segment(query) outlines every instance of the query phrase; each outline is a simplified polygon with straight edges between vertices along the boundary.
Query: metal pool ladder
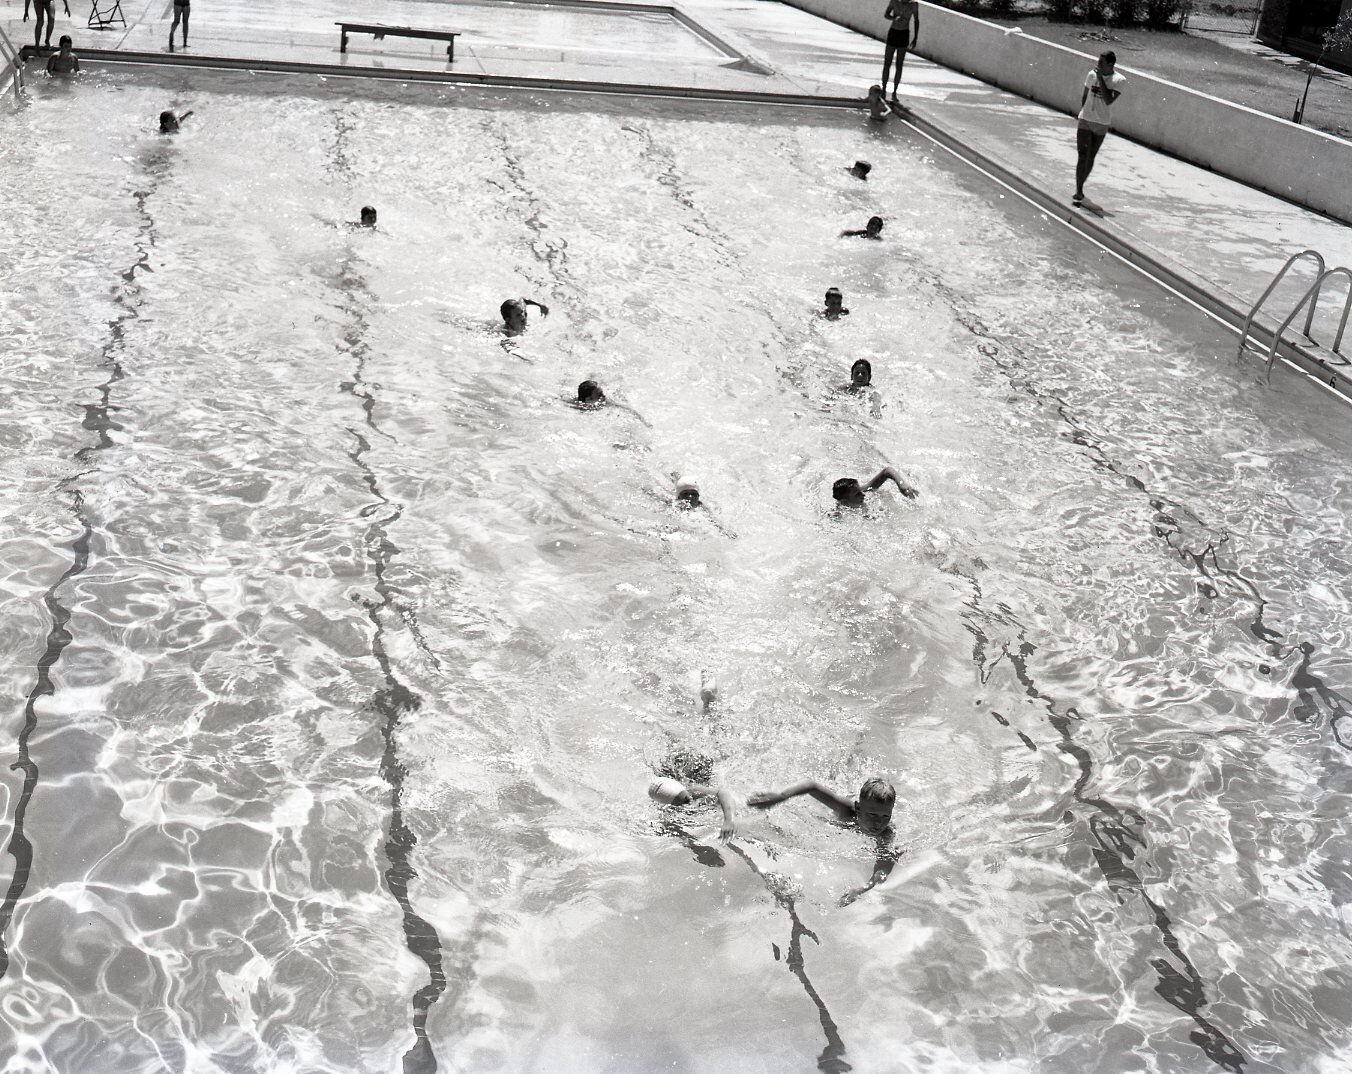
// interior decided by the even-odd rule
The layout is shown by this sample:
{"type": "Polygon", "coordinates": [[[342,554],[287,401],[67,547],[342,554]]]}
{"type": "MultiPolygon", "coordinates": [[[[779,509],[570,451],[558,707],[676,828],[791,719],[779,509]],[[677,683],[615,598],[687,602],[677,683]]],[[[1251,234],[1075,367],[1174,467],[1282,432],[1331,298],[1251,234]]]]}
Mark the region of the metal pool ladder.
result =
{"type": "Polygon", "coordinates": [[[1310,248],[1291,255],[1250,310],[1240,339],[1238,355],[1243,355],[1256,315],[1281,281],[1297,262],[1310,259],[1316,264],[1317,277],[1274,332],[1265,367],[1269,378],[1283,335],[1303,309],[1306,313],[1304,327],[1299,345],[1317,365],[1327,370],[1329,366],[1352,366],[1352,362],[1340,352],[1349,316],[1352,311],[1352,270],[1342,266],[1327,268],[1322,254],[1310,248]],[[1312,323],[1324,285],[1337,276],[1345,277],[1348,283],[1348,292],[1336,334],[1331,347],[1321,346],[1311,335],[1312,323]]]}
{"type": "Polygon", "coordinates": [[[24,65],[12,43],[4,31],[0,28],[0,86],[4,86],[10,74],[10,68],[13,67],[13,86],[16,98],[20,98],[23,85],[23,73],[24,65]]]}

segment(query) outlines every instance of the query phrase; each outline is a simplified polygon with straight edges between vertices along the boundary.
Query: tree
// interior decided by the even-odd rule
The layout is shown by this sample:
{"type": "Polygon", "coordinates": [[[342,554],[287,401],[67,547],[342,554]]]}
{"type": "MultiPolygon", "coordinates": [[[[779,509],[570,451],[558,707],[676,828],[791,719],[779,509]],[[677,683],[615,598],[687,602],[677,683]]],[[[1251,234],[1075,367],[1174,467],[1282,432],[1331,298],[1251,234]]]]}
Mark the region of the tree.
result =
{"type": "Polygon", "coordinates": [[[1352,48],[1352,9],[1343,12],[1335,23],[1322,35],[1322,49],[1314,65],[1310,66],[1304,91],[1292,118],[1293,122],[1302,123],[1308,95],[1313,76],[1317,67],[1321,66],[1331,50],[1352,48]]]}

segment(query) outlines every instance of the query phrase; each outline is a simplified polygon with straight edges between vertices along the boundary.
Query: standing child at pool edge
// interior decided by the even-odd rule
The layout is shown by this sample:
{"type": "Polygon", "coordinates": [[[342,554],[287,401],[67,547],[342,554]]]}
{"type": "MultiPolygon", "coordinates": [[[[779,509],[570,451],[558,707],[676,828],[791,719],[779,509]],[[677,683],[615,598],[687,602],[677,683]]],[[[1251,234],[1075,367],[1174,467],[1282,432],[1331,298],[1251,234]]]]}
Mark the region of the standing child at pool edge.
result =
{"type": "Polygon", "coordinates": [[[913,47],[918,40],[919,18],[919,6],[917,0],[890,0],[883,17],[891,20],[885,43],[885,55],[881,82],[884,90],[888,79],[889,69],[895,58],[895,64],[891,102],[900,107],[898,92],[904,61],[908,48],[913,47]]]}

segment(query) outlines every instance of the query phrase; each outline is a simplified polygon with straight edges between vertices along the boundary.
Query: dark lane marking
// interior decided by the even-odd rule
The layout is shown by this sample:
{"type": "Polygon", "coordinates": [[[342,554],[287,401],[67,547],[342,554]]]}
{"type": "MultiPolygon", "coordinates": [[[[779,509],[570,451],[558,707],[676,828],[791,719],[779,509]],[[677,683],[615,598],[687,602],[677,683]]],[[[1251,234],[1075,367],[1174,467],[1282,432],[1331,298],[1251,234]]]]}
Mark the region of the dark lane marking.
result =
{"type": "MultiPolygon", "coordinates": [[[[383,747],[378,771],[391,792],[389,822],[383,848],[388,865],[383,874],[389,892],[400,909],[407,948],[428,967],[429,981],[411,997],[413,1044],[403,1057],[403,1074],[434,1074],[439,1067],[426,1027],[429,1011],[447,989],[440,937],[433,925],[415,911],[408,890],[418,874],[412,862],[418,839],[404,818],[404,783],[409,771],[399,757],[397,734],[404,715],[420,709],[422,699],[397,678],[385,642],[385,616],[389,613],[408,623],[396,591],[386,579],[387,569],[401,550],[389,537],[389,527],[400,518],[404,507],[385,496],[376,473],[367,460],[372,443],[360,430],[348,429],[356,444],[348,454],[375,502],[361,513],[369,521],[363,547],[373,574],[377,600],[365,602],[365,610],[373,629],[371,651],[385,682],[370,703],[379,718],[383,747]]],[[[370,349],[366,339],[369,325],[362,306],[375,300],[364,278],[354,269],[354,248],[349,241],[335,286],[342,297],[341,310],[348,320],[342,343],[353,362],[351,378],[338,388],[358,401],[368,430],[388,439],[375,420],[375,399],[364,376],[370,349]]],[[[333,169],[347,179],[351,173],[343,142],[351,128],[343,114],[337,113],[333,169]]]]}
{"type": "MultiPolygon", "coordinates": [[[[14,859],[15,869],[0,909],[0,980],[7,975],[11,960],[7,933],[31,876],[34,848],[24,829],[28,807],[39,784],[40,770],[30,751],[30,739],[38,727],[37,702],[42,698],[56,695],[51,673],[74,638],[68,626],[74,612],[57,597],[62,587],[88,570],[94,533],[78,481],[97,468],[98,454],[114,445],[109,432],[122,429],[113,416],[112,389],[125,375],[117,356],[125,349],[126,323],[138,318],[141,301],[138,273],[151,271],[150,248],[156,245],[155,225],[146,204],[156,183],[152,182],[149,190],[133,193],[140,222],[140,237],[133,245],[138,257],[120,276],[121,284],[116,287],[113,300],[119,311],[107,323],[109,335],[99,357],[108,374],[98,390],[98,402],[85,405],[81,427],[95,434],[95,442],[80,449],[73,456],[82,469],[58,482],[57,491],[70,497],[70,511],[81,531],[71,546],[72,562],[43,594],[42,600],[52,620],[42,655],[36,666],[36,681],[27,696],[23,712],[24,721],[16,742],[17,758],[9,767],[25,776],[12,816],[12,834],[7,849],[14,859]]],[[[162,177],[169,158],[159,150],[146,159],[152,180],[162,177]]]]}

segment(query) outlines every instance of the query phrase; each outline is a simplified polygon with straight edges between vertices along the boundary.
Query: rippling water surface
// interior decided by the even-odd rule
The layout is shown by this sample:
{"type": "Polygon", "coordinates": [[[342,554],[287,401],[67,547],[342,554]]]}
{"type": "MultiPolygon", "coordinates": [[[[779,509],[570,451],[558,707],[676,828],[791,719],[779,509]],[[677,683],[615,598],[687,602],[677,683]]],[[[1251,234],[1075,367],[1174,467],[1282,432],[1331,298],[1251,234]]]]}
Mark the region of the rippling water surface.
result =
{"type": "Polygon", "coordinates": [[[6,1072],[766,1071],[1335,1074],[1352,1064],[1349,592],[1349,413],[1291,377],[1264,388],[1226,335],[915,141],[836,114],[523,96],[207,75],[91,76],[75,87],[40,83],[4,124],[0,318],[0,634],[4,642],[1,1048],[6,1072]],[[849,792],[874,771],[896,782],[898,865],[877,889],[841,905],[872,871],[872,848],[804,798],[747,818],[733,847],[719,848],[708,813],[662,812],[644,793],[669,739],[702,748],[739,793],[811,777],[849,792]],[[882,492],[869,518],[831,520],[829,481],[890,462],[920,487],[914,504],[882,492]],[[524,293],[552,308],[509,344],[494,329],[500,301],[524,293]],[[697,475],[714,519],[669,508],[673,473],[697,475]],[[579,413],[565,399],[585,376],[631,408],[579,413]],[[856,356],[874,362],[875,392],[861,399],[836,393],[856,356]],[[706,718],[693,702],[701,669],[718,675],[724,698],[706,718]],[[882,244],[836,238],[877,210],[888,219],[882,244]],[[836,324],[811,316],[832,283],[854,312],[836,324]],[[151,133],[163,107],[196,110],[176,139],[151,133]],[[381,211],[376,233],[343,227],[365,202],[381,211]],[[867,185],[842,170],[861,155],[876,164],[867,185]]]}

